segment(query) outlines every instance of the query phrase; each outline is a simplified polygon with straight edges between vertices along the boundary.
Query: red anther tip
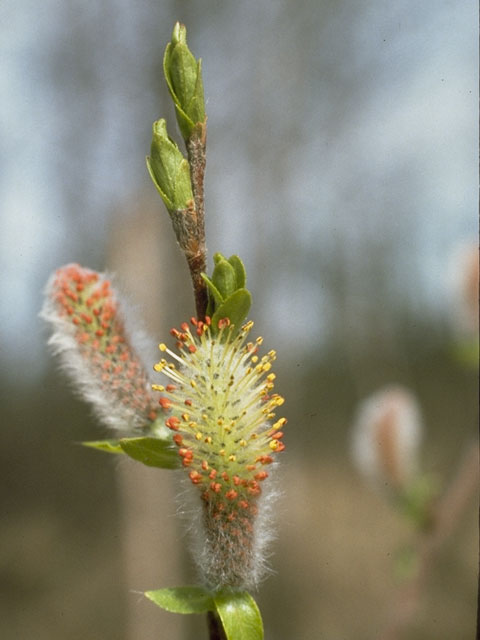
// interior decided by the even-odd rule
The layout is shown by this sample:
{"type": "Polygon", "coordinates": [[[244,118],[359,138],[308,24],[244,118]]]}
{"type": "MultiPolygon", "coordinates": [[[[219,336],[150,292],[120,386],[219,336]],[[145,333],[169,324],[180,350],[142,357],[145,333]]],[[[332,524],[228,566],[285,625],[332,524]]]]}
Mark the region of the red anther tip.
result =
{"type": "Polygon", "coordinates": [[[229,318],[227,317],[225,318],[223,318],[218,321],[218,327],[219,329],[223,329],[229,326],[230,326],[231,323],[229,318]]]}
{"type": "Polygon", "coordinates": [[[164,397],[161,397],[158,402],[162,408],[162,409],[167,410],[171,408],[171,402],[168,398],[164,397]]]}

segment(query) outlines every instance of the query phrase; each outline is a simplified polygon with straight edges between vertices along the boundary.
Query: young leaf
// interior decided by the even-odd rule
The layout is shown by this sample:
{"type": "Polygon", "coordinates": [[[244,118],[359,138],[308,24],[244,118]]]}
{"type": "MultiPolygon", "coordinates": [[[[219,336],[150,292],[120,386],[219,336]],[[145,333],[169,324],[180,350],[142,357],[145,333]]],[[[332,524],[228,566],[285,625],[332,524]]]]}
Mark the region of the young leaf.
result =
{"type": "Polygon", "coordinates": [[[229,318],[231,322],[238,330],[241,326],[247,315],[251,305],[251,295],[249,291],[245,289],[238,289],[226,300],[219,306],[217,307],[212,319],[212,325],[217,328],[219,320],[223,318],[229,318]]]}
{"type": "Polygon", "coordinates": [[[218,307],[224,300],[222,295],[209,277],[205,273],[201,273],[202,278],[206,284],[210,295],[210,299],[213,298],[214,306],[213,308],[218,307]]]}
{"type": "Polygon", "coordinates": [[[231,264],[225,259],[223,258],[217,262],[214,268],[212,276],[212,281],[224,299],[229,297],[237,289],[236,282],[236,277],[235,270],[231,264]]]}
{"type": "Polygon", "coordinates": [[[80,443],[84,446],[100,450],[108,453],[117,454],[125,454],[120,444],[119,440],[110,439],[112,440],[88,441],[80,443]]]}
{"type": "Polygon", "coordinates": [[[247,592],[232,592],[225,591],[217,593],[214,597],[214,602],[223,626],[227,640],[263,640],[264,636],[262,619],[259,610],[253,597],[247,592]]]}
{"type": "Polygon", "coordinates": [[[189,614],[201,614],[215,609],[215,605],[212,598],[211,594],[202,587],[198,586],[185,586],[187,587],[167,588],[145,592],[145,596],[161,608],[172,613],[189,614]]]}
{"type": "Polygon", "coordinates": [[[137,438],[124,438],[119,441],[120,446],[127,455],[135,460],[139,461],[147,466],[170,469],[178,468],[180,465],[178,454],[169,441],[157,438],[149,437],[139,437],[137,438]]]}
{"type": "Polygon", "coordinates": [[[236,289],[245,288],[246,284],[246,271],[243,263],[241,259],[237,255],[233,255],[227,260],[235,270],[236,278],[236,289]]]}

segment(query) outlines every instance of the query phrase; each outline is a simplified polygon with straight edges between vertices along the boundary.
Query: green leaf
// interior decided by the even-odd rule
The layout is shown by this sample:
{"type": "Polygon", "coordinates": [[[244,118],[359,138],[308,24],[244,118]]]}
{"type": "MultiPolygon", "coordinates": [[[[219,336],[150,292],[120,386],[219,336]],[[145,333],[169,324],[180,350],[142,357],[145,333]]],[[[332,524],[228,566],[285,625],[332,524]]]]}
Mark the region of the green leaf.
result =
{"type": "Polygon", "coordinates": [[[210,296],[213,300],[215,304],[214,308],[220,305],[225,300],[221,294],[210,278],[204,273],[201,273],[201,276],[208,288],[210,296]]]}
{"type": "Polygon", "coordinates": [[[264,637],[263,626],[260,612],[254,599],[248,592],[231,592],[226,591],[217,593],[214,597],[215,606],[223,626],[227,640],[263,640],[264,637]]]}
{"type": "Polygon", "coordinates": [[[199,125],[204,126],[206,121],[205,114],[204,91],[202,77],[201,60],[197,61],[189,49],[186,40],[186,27],[177,22],[174,27],[171,40],[167,45],[163,61],[163,69],[169,91],[174,102],[178,124],[183,137],[186,141],[192,136],[199,125]]]}
{"type": "Polygon", "coordinates": [[[151,146],[151,153],[147,160],[147,167],[151,177],[169,211],[186,209],[193,200],[193,195],[191,185],[189,164],[174,141],[169,138],[167,131],[165,119],[161,119],[153,123],[153,134],[151,146]]]}
{"type": "Polygon", "coordinates": [[[217,260],[212,276],[213,283],[225,300],[227,298],[234,293],[237,288],[236,283],[236,275],[235,270],[231,264],[225,259],[217,260]]]}
{"type": "Polygon", "coordinates": [[[84,446],[92,448],[103,451],[108,453],[117,454],[125,454],[120,444],[119,440],[110,439],[112,440],[87,441],[80,443],[84,446]]]}
{"type": "Polygon", "coordinates": [[[161,468],[172,469],[176,468],[180,466],[180,461],[177,452],[173,447],[171,441],[158,438],[148,437],[139,437],[135,438],[124,438],[119,441],[120,446],[127,455],[133,459],[139,461],[148,466],[161,468]]]}
{"type": "Polygon", "coordinates": [[[228,262],[231,264],[235,271],[236,277],[236,289],[245,288],[246,284],[246,271],[243,263],[241,259],[237,255],[233,255],[228,258],[228,262]]]}
{"type": "Polygon", "coordinates": [[[245,289],[238,289],[226,300],[219,306],[217,307],[212,319],[212,323],[215,329],[218,327],[218,320],[225,318],[229,318],[232,324],[234,324],[237,330],[240,328],[247,315],[251,305],[251,295],[249,291],[245,289]]]}
{"type": "Polygon", "coordinates": [[[196,586],[185,586],[187,587],[167,588],[145,592],[145,596],[158,606],[165,610],[173,613],[188,614],[201,614],[215,609],[214,601],[210,593],[202,587],[196,586]]]}

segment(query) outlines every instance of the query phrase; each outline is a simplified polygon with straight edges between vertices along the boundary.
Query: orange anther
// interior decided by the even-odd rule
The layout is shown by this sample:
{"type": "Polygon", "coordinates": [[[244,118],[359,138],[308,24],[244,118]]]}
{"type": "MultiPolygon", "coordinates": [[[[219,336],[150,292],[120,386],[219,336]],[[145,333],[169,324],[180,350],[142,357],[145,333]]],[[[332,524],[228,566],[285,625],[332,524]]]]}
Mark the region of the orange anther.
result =
{"type": "Polygon", "coordinates": [[[223,318],[218,321],[218,327],[219,329],[223,329],[229,326],[230,326],[231,323],[229,318],[227,317],[225,318],[223,318]]]}
{"type": "Polygon", "coordinates": [[[178,430],[180,421],[177,416],[171,416],[165,421],[165,425],[169,428],[173,430],[178,430]]]}
{"type": "Polygon", "coordinates": [[[233,489],[230,489],[230,490],[226,492],[225,497],[230,500],[234,500],[238,496],[238,492],[233,489]]]}
{"type": "Polygon", "coordinates": [[[158,402],[161,407],[165,410],[169,410],[170,409],[172,404],[169,398],[163,397],[161,397],[158,402]]]}
{"type": "Polygon", "coordinates": [[[195,471],[191,471],[189,474],[189,476],[193,484],[198,484],[201,482],[202,478],[201,474],[199,472],[195,471]]]}

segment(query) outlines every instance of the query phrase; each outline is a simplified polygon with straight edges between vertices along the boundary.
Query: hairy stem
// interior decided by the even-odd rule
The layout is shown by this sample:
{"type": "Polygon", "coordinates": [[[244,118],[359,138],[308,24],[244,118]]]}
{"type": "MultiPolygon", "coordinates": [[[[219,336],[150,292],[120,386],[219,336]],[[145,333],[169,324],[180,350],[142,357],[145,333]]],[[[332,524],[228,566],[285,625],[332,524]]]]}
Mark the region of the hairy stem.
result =
{"type": "Polygon", "coordinates": [[[190,168],[192,190],[194,198],[196,217],[196,253],[187,257],[188,264],[193,284],[197,316],[200,320],[204,320],[207,304],[207,293],[206,286],[200,275],[206,268],[205,214],[204,195],[204,181],[206,162],[206,122],[197,124],[197,128],[186,142],[187,151],[190,168]]]}

